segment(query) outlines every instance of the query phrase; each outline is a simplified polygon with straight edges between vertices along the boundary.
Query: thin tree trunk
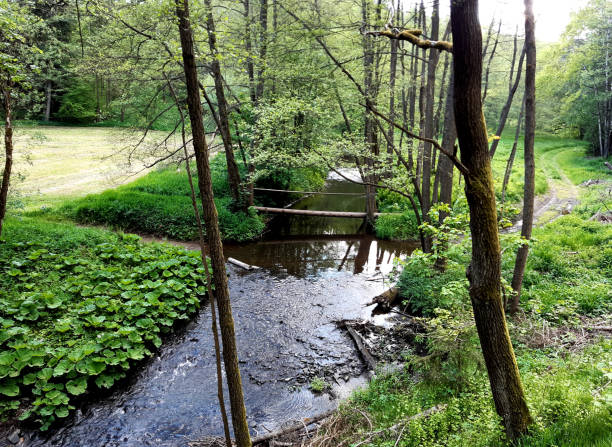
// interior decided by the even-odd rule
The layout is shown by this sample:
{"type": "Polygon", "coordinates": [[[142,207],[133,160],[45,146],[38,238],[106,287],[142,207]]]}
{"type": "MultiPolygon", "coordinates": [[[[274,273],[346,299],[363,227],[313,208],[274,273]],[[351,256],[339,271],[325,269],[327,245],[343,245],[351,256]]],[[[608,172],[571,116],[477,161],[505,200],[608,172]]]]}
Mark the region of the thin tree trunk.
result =
{"type": "MultiPolygon", "coordinates": [[[[457,134],[453,104],[454,86],[454,76],[451,62],[451,71],[446,101],[446,109],[442,145],[448,152],[453,152],[455,143],[457,138],[457,134]]],[[[440,153],[440,159],[438,168],[440,187],[440,193],[439,202],[448,204],[450,208],[452,204],[453,178],[454,165],[448,156],[440,153]]],[[[446,265],[446,258],[438,255],[435,266],[439,270],[444,270],[446,265]]],[[[444,219],[450,214],[442,210],[439,214],[439,224],[443,223],[444,219]]]]}
{"type": "MultiPolygon", "coordinates": [[[[367,169],[365,181],[368,185],[366,187],[366,202],[367,224],[366,229],[371,232],[374,228],[375,214],[377,210],[376,203],[376,188],[371,185],[376,184],[376,177],[373,173],[374,167],[374,158],[378,153],[377,129],[374,120],[370,111],[367,108],[364,112],[364,139],[370,154],[366,155],[366,161],[367,169]]],[[[366,97],[366,101],[374,102],[373,72],[374,54],[372,41],[364,34],[362,42],[363,44],[364,60],[363,64],[364,72],[364,92],[366,97]]],[[[362,19],[363,27],[368,26],[369,16],[368,0],[362,0],[362,19]]]]}
{"type": "Polygon", "coordinates": [[[12,117],[11,94],[11,85],[8,81],[2,88],[3,103],[5,114],[5,128],[4,132],[5,154],[5,162],[0,190],[0,237],[2,234],[2,229],[7,207],[9,186],[13,160],[13,136],[12,117]]]}
{"type": "Polygon", "coordinates": [[[198,179],[204,219],[213,272],[213,278],[218,305],[223,351],[223,355],[230,400],[233,430],[238,447],[250,447],[251,443],[242,388],[232,314],[225,262],[218,223],[218,216],[213,197],[212,183],[205,131],[203,124],[203,115],[195,61],[193,37],[189,17],[188,0],[176,0],[176,13],[179,20],[179,30],[181,41],[183,63],[187,90],[187,101],[192,131],[193,143],[198,173],[198,179]]]}
{"type": "Polygon", "coordinates": [[[249,83],[249,89],[251,102],[254,108],[257,101],[255,83],[254,66],[252,54],[251,24],[250,11],[250,0],[243,0],[245,23],[245,35],[244,33],[245,48],[247,53],[246,58],[248,79],[249,83]]]}
{"type": "Polygon", "coordinates": [[[52,85],[51,81],[47,81],[46,84],[46,100],[45,117],[45,121],[48,122],[50,121],[51,110],[52,96],[52,85]]]}
{"type": "Polygon", "coordinates": [[[268,16],[268,0],[261,0],[260,13],[260,45],[258,79],[256,95],[259,100],[263,96],[264,90],[264,77],[267,52],[268,39],[267,38],[268,16]]]}
{"type": "Polygon", "coordinates": [[[171,83],[165,73],[163,73],[180,115],[181,123],[181,132],[183,151],[185,159],[185,167],[190,188],[190,194],[198,231],[198,237],[200,248],[202,264],[206,274],[207,293],[211,309],[211,323],[213,335],[214,347],[216,363],[217,387],[217,394],[222,420],[226,443],[226,447],[232,447],[232,441],[229,429],[229,424],[225,404],[223,388],[222,362],[215,306],[216,306],[213,290],[213,284],[211,275],[207,260],[206,249],[203,227],[199,210],[197,203],[197,199],[190,164],[190,157],[188,153],[185,126],[185,119],[182,107],[171,83]]]}
{"type": "Polygon", "coordinates": [[[211,73],[213,77],[218,106],[218,113],[220,125],[220,130],[224,146],[227,165],[228,178],[228,182],[232,198],[236,204],[240,204],[240,176],[233,149],[231,138],[229,122],[229,115],[219,60],[219,55],[217,46],[215,26],[212,9],[211,0],[205,0],[205,5],[207,9],[207,17],[208,39],[210,51],[212,55],[211,69],[211,73]]]}
{"type": "Polygon", "coordinates": [[[82,31],[81,20],[80,10],[79,5],[79,1],[75,0],[76,5],[77,17],[78,28],[80,41],[81,55],[81,57],[84,57],[84,44],[82,31]]]}
{"type": "MultiPolygon", "coordinates": [[[[526,47],[524,46],[519,59],[518,67],[516,77],[513,83],[512,76],[514,68],[514,56],[512,62],[508,96],[500,114],[500,118],[497,129],[496,135],[501,137],[503,131],[507,120],[508,115],[512,105],[514,96],[519,84],[521,78],[523,62],[524,62],[526,47]]],[[[500,139],[494,139],[491,145],[489,153],[491,158],[493,158],[499,143],[500,139]]],[[[516,35],[515,37],[515,51],[516,49],[516,35]]]]}
{"type": "Polygon", "coordinates": [[[504,177],[502,185],[501,198],[501,216],[499,216],[503,218],[506,193],[513,166],[514,161],[516,154],[521,127],[523,119],[524,110],[525,106],[525,97],[523,99],[521,107],[518,118],[515,134],[514,142],[506,165],[504,177]]]}
{"type": "MultiPolygon", "coordinates": [[[[533,13],[532,0],[525,0],[525,38],[526,56],[525,95],[525,128],[524,151],[524,198],[521,237],[528,241],[531,239],[533,220],[535,192],[535,165],[534,148],[535,126],[535,83],[536,61],[535,23],[533,13]]],[[[512,314],[518,310],[522,284],[529,249],[528,245],[523,245],[518,249],[512,282],[514,293],[511,309],[512,314]]]]}
{"type": "Polygon", "coordinates": [[[454,70],[454,107],[457,132],[461,150],[461,162],[467,169],[465,176],[465,190],[470,212],[470,227],[472,239],[472,259],[466,273],[470,284],[470,295],[476,324],[496,409],[502,419],[508,438],[513,441],[525,433],[531,420],[507,327],[501,297],[501,253],[498,235],[495,195],[488,145],[486,125],[483,118],[481,97],[482,51],[481,29],[478,20],[478,0],[451,1],[451,22],[453,38],[454,70]]]}
{"type": "MultiPolygon", "coordinates": [[[[434,111],[435,95],[436,70],[439,57],[439,51],[429,51],[429,55],[427,67],[427,81],[424,100],[425,104],[424,128],[421,134],[428,138],[435,138],[434,111]]],[[[429,213],[431,205],[431,185],[432,163],[432,145],[429,141],[423,144],[422,179],[422,185],[421,189],[422,197],[422,217],[424,222],[429,222],[429,213]]],[[[434,0],[431,21],[431,40],[437,41],[439,38],[439,0],[434,0]]],[[[426,237],[426,243],[425,252],[431,252],[431,239],[426,237]]]]}
{"type": "Polygon", "coordinates": [[[484,104],[488,91],[488,84],[491,65],[493,59],[498,45],[502,22],[500,20],[493,47],[489,57],[485,73],[484,88],[482,99],[483,104],[484,104]]]}

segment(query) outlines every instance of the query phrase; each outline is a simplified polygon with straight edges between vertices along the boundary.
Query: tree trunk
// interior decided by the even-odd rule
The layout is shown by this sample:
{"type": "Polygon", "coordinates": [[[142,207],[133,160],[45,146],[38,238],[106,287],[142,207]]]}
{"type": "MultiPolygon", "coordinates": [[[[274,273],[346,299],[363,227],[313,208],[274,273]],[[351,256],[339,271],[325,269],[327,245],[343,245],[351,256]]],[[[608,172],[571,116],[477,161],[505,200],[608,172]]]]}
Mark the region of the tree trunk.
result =
{"type": "MultiPolygon", "coordinates": [[[[373,174],[374,166],[374,157],[378,155],[378,148],[377,129],[376,124],[371,112],[367,108],[364,112],[364,139],[367,147],[372,156],[366,155],[366,163],[367,167],[366,178],[363,179],[365,183],[369,183],[366,187],[366,207],[367,221],[366,230],[370,232],[373,231],[375,218],[375,214],[377,210],[376,201],[376,188],[372,185],[377,183],[377,177],[373,174]]],[[[364,59],[363,65],[364,71],[364,86],[365,100],[374,103],[373,73],[374,53],[372,41],[365,34],[362,41],[363,45],[364,59]]],[[[362,18],[363,26],[366,27],[369,21],[369,4],[367,0],[362,0],[362,18]]]]}
{"type": "Polygon", "coordinates": [[[228,386],[234,434],[238,447],[250,447],[251,443],[244,402],[237,352],[225,262],[218,223],[218,216],[213,197],[212,183],[203,118],[194,52],[193,37],[189,17],[188,0],[176,0],[176,13],[179,20],[179,30],[181,41],[183,63],[186,81],[188,110],[192,129],[192,135],[198,173],[198,181],[203,213],[213,272],[213,279],[218,306],[223,350],[223,356],[228,386]]]}
{"type": "Polygon", "coordinates": [[[224,146],[227,165],[228,178],[228,182],[232,198],[236,204],[240,204],[240,176],[233,150],[229,122],[229,114],[224,89],[220,65],[218,57],[219,56],[216,39],[215,25],[212,10],[211,0],[205,0],[205,5],[207,9],[207,17],[208,39],[210,51],[212,55],[211,69],[211,73],[213,77],[217,99],[220,130],[224,146]]]}
{"type": "Polygon", "coordinates": [[[513,441],[526,432],[531,420],[507,327],[501,297],[501,257],[497,226],[495,195],[489,154],[487,133],[482,110],[481,93],[482,59],[482,37],[478,16],[478,0],[464,0],[451,2],[451,23],[453,38],[454,68],[454,107],[457,132],[461,150],[461,162],[467,169],[465,176],[465,190],[470,212],[470,227],[472,239],[472,259],[466,273],[470,284],[470,294],[476,324],[496,409],[502,419],[508,438],[513,441]]]}
{"type": "MultiPolygon", "coordinates": [[[[510,109],[512,105],[513,99],[521,78],[523,62],[525,55],[525,48],[522,49],[520,57],[516,77],[513,84],[512,80],[514,65],[514,58],[513,56],[509,85],[509,91],[507,99],[501,111],[496,135],[501,137],[501,135],[505,126],[510,109]]],[[[499,143],[500,139],[494,139],[491,145],[490,151],[490,157],[493,158],[499,143]]],[[[516,53],[516,35],[515,37],[515,55],[516,53]]]]}
{"type": "MultiPolygon", "coordinates": [[[[451,65],[451,71],[446,102],[446,113],[445,115],[442,147],[452,153],[454,149],[455,142],[457,138],[457,133],[453,106],[454,80],[454,76],[451,65]]],[[[440,159],[438,168],[440,187],[440,193],[439,202],[448,204],[450,207],[452,203],[453,179],[454,164],[447,155],[440,153],[440,159]]],[[[446,266],[446,258],[439,255],[437,256],[435,266],[438,270],[443,271],[446,266]]],[[[442,210],[439,214],[440,225],[449,214],[442,210]]]]}
{"type": "MultiPolygon", "coordinates": [[[[535,167],[534,148],[535,126],[535,87],[536,57],[535,24],[532,4],[532,0],[525,0],[525,31],[526,63],[525,88],[525,128],[524,151],[524,198],[521,237],[527,240],[531,239],[533,220],[535,192],[535,167]]],[[[518,249],[512,282],[512,287],[515,293],[511,308],[512,314],[518,310],[522,283],[529,249],[528,245],[523,245],[518,249]]]]}
{"type": "Polygon", "coordinates": [[[245,23],[245,35],[244,39],[245,43],[245,48],[247,53],[246,57],[247,71],[249,83],[249,92],[252,105],[255,106],[256,102],[256,93],[254,71],[254,66],[252,54],[251,22],[250,9],[250,0],[243,0],[245,23]]]}
{"type": "MultiPolygon", "coordinates": [[[[421,134],[428,138],[435,138],[434,131],[435,131],[434,114],[436,70],[439,57],[439,52],[434,50],[429,52],[427,68],[427,82],[425,92],[425,105],[424,128],[421,134]]],[[[429,213],[431,205],[431,185],[432,163],[432,144],[426,141],[423,145],[422,178],[422,185],[421,189],[422,197],[422,217],[424,222],[429,222],[429,213]]],[[[434,0],[431,21],[431,40],[436,41],[439,39],[439,0],[434,0]]],[[[431,252],[431,239],[427,236],[426,243],[425,252],[431,252]]]]}
{"type": "Polygon", "coordinates": [[[268,16],[268,0],[261,0],[260,13],[260,42],[259,46],[260,48],[259,61],[258,80],[256,92],[256,96],[258,100],[263,96],[264,90],[264,78],[267,50],[268,39],[267,38],[268,16]]]}
{"type": "Polygon", "coordinates": [[[48,122],[50,121],[51,110],[52,98],[52,85],[51,81],[47,81],[46,86],[46,100],[45,117],[45,121],[48,122]]]}
{"type": "Polygon", "coordinates": [[[5,114],[5,129],[4,133],[5,151],[5,163],[0,190],[0,237],[2,233],[3,224],[6,213],[9,186],[13,160],[13,134],[12,119],[11,94],[11,86],[9,81],[2,88],[3,103],[5,114]]]}
{"type": "Polygon", "coordinates": [[[505,206],[504,208],[507,187],[511,174],[516,153],[523,119],[523,115],[525,106],[525,100],[523,99],[517,122],[515,133],[515,137],[513,145],[506,165],[504,177],[502,185],[501,198],[501,217],[503,217],[505,206]]]}

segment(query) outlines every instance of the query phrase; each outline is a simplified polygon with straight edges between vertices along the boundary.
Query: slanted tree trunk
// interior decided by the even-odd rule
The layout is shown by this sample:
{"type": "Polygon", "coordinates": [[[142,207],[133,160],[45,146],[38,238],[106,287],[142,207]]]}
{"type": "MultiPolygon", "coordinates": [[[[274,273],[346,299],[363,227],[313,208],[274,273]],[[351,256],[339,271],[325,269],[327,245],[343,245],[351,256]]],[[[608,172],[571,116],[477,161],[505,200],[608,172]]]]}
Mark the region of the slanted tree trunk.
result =
{"type": "Polygon", "coordinates": [[[13,138],[12,116],[11,93],[11,84],[9,80],[2,86],[1,90],[5,115],[5,128],[4,132],[5,154],[5,162],[0,190],[0,237],[2,233],[3,224],[6,213],[11,172],[13,161],[13,138]]]}
{"type": "MultiPolygon", "coordinates": [[[[525,37],[526,59],[525,92],[525,127],[524,150],[524,178],[523,221],[521,232],[521,237],[527,241],[531,239],[533,220],[535,192],[535,164],[534,149],[535,127],[535,82],[536,60],[535,24],[533,12],[532,0],[525,0],[525,37]]],[[[518,249],[512,282],[512,287],[515,293],[510,310],[513,314],[518,309],[522,284],[529,249],[528,245],[523,245],[518,249]]]]}
{"type": "MultiPolygon", "coordinates": [[[[513,82],[513,77],[515,61],[517,50],[517,36],[515,33],[514,44],[514,48],[513,57],[511,65],[508,96],[506,102],[503,107],[501,112],[496,135],[501,136],[505,126],[510,109],[512,105],[513,99],[521,78],[523,62],[525,55],[525,45],[523,48],[520,55],[516,77],[513,82]]],[[[499,143],[500,139],[494,139],[490,148],[490,157],[493,158],[499,143]]]]}
{"type": "Polygon", "coordinates": [[[501,255],[498,235],[495,196],[491,166],[488,150],[488,138],[482,110],[481,93],[482,59],[482,37],[478,16],[478,0],[451,1],[451,23],[453,39],[454,69],[454,105],[456,125],[461,152],[461,162],[467,169],[465,176],[465,190],[470,212],[470,227],[472,239],[472,256],[467,275],[470,285],[469,290],[476,324],[496,409],[502,419],[508,438],[513,441],[525,433],[531,420],[504,314],[501,295],[501,255]]]}
{"type": "Polygon", "coordinates": [[[186,81],[188,110],[192,129],[193,144],[198,174],[198,181],[203,214],[213,273],[213,279],[218,306],[223,352],[223,356],[229,394],[233,429],[237,447],[250,447],[251,443],[242,388],[232,314],[225,262],[218,223],[218,216],[213,197],[212,183],[205,131],[203,124],[203,115],[194,52],[193,37],[189,17],[188,0],[176,0],[176,12],[181,42],[183,64],[186,81]]]}
{"type": "Polygon", "coordinates": [[[219,55],[217,46],[215,26],[212,9],[211,0],[205,0],[205,5],[207,9],[207,18],[208,40],[210,51],[212,55],[211,72],[214,82],[217,99],[220,130],[224,146],[227,165],[228,179],[229,188],[232,198],[236,204],[240,204],[240,176],[237,164],[235,160],[230,131],[228,106],[224,90],[223,81],[219,60],[219,55]]]}

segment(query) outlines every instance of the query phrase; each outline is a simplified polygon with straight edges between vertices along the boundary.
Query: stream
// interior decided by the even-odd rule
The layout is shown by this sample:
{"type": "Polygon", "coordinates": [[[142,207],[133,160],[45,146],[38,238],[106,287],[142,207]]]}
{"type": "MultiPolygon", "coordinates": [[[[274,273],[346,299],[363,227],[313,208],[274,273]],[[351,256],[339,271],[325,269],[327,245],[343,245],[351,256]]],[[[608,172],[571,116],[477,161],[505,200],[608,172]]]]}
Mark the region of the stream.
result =
{"type": "MultiPolygon", "coordinates": [[[[249,272],[228,263],[229,281],[246,407],[252,434],[264,434],[291,420],[314,415],[336,406],[338,401],[364,382],[364,366],[349,336],[335,325],[337,321],[345,319],[365,319],[384,325],[386,316],[372,316],[372,306],[364,307],[366,303],[389,286],[381,280],[393,267],[394,258],[407,256],[416,244],[384,241],[363,233],[361,219],[282,215],[270,221],[269,230],[261,241],[242,245],[226,244],[224,249],[227,256],[261,268],[249,272]],[[330,386],[330,392],[317,394],[310,391],[308,385],[313,377],[323,377],[330,386]]],[[[61,428],[46,434],[31,433],[29,446],[102,447],[160,446],[176,447],[188,446],[189,441],[223,434],[216,393],[215,361],[208,304],[195,319],[164,343],[156,355],[138,367],[129,381],[111,393],[83,407],[61,428]]],[[[298,202],[293,208],[344,211],[364,211],[364,196],[312,195],[298,202]]],[[[364,193],[361,186],[330,176],[325,191],[332,192],[364,193]]]]}

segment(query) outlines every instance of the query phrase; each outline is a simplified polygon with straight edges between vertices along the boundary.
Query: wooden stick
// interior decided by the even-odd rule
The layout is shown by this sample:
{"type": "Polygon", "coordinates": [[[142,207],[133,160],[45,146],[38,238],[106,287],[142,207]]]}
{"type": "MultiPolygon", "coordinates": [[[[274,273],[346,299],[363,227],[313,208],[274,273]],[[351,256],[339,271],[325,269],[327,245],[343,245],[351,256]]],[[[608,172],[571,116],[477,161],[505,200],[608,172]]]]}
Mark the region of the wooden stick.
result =
{"type": "Polygon", "coordinates": [[[305,418],[298,422],[286,428],[277,430],[267,434],[254,438],[252,442],[254,446],[284,435],[291,433],[304,428],[304,427],[312,424],[328,417],[335,413],[335,408],[314,416],[313,417],[305,418]]]}
{"type": "Polygon", "coordinates": [[[353,339],[364,360],[368,366],[370,370],[375,370],[377,362],[367,349],[365,341],[349,324],[346,324],[347,331],[353,339]]]}

